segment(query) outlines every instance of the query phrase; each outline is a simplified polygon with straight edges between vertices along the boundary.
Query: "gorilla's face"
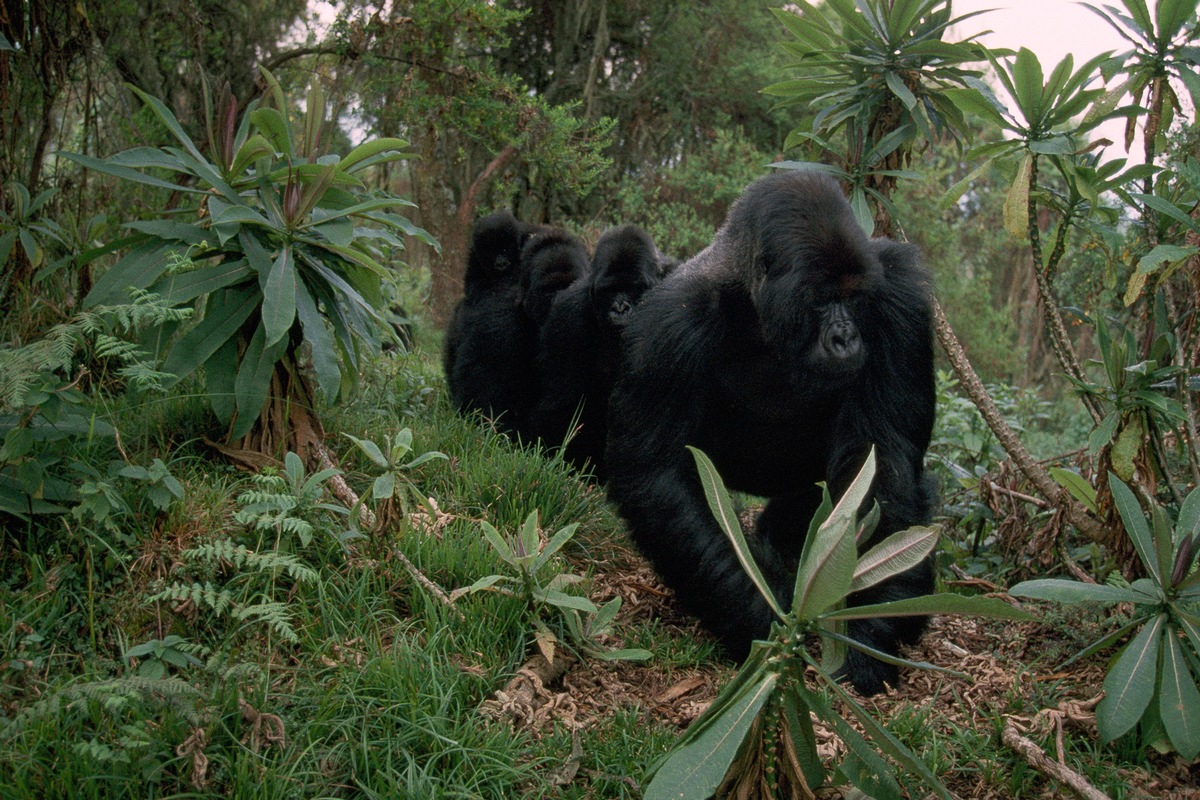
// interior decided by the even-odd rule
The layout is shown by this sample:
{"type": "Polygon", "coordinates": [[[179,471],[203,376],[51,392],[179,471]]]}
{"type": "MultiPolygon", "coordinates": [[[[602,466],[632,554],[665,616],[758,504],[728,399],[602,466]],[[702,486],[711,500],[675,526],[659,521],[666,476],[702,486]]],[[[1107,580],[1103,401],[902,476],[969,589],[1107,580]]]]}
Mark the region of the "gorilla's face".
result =
{"type": "Polygon", "coordinates": [[[837,388],[852,380],[862,369],[867,357],[862,331],[871,294],[882,282],[882,267],[874,254],[851,238],[844,249],[838,248],[833,259],[827,257],[816,263],[809,262],[812,252],[766,253],[768,260],[755,298],[765,339],[791,367],[796,379],[809,383],[819,381],[824,388],[837,388]]]}
{"type": "Polygon", "coordinates": [[[506,209],[488,215],[480,219],[473,228],[464,283],[466,288],[471,291],[511,286],[518,283],[521,248],[539,228],[519,221],[506,209]]]}
{"type": "Polygon", "coordinates": [[[659,254],[649,236],[643,231],[632,226],[624,226],[607,232],[598,243],[592,266],[592,282],[590,288],[591,304],[598,324],[605,330],[618,330],[628,322],[630,313],[639,302],[646,291],[661,280],[659,270],[659,254]]]}

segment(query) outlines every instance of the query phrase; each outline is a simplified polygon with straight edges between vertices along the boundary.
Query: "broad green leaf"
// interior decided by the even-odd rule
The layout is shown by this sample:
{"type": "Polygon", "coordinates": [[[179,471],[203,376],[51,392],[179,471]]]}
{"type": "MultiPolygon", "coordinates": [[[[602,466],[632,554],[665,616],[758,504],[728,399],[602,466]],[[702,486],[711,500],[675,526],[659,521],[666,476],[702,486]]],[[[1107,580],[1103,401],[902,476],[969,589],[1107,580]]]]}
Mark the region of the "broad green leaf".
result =
{"type": "Polygon", "coordinates": [[[817,751],[817,745],[809,707],[804,702],[800,693],[786,689],[783,693],[783,710],[787,728],[792,740],[792,747],[804,778],[810,787],[823,786],[828,775],[817,751]]]}
{"type": "Polygon", "coordinates": [[[1022,160],[1018,168],[1016,176],[1007,194],[1003,210],[1004,224],[1005,230],[1013,236],[1023,241],[1027,237],[1029,220],[1029,205],[1030,182],[1034,155],[1028,152],[1022,160]]]}
{"type": "Polygon", "coordinates": [[[283,245],[267,277],[263,292],[262,320],[268,347],[284,339],[296,318],[297,277],[291,245],[283,245]]]}
{"type": "Polygon", "coordinates": [[[364,454],[368,456],[376,466],[386,469],[389,467],[388,461],[379,447],[374,441],[358,438],[351,434],[343,432],[343,435],[352,440],[364,454]]]}
{"type": "Polygon", "coordinates": [[[864,190],[859,184],[852,187],[849,199],[854,216],[860,227],[868,237],[873,235],[874,229],[874,216],[864,190]]]}
{"type": "Polygon", "coordinates": [[[257,235],[243,228],[238,233],[238,240],[250,266],[256,273],[260,287],[265,288],[267,279],[274,267],[275,259],[272,255],[263,245],[257,235]]]}
{"type": "Polygon", "coordinates": [[[1063,468],[1053,467],[1049,469],[1050,475],[1057,483],[1065,488],[1075,499],[1080,501],[1093,513],[1097,511],[1096,502],[1096,491],[1079,473],[1063,468]]]}
{"type": "Polygon", "coordinates": [[[1183,246],[1168,244],[1159,244],[1139,260],[1136,271],[1141,274],[1151,274],[1159,270],[1164,264],[1181,263],[1196,255],[1200,248],[1193,246],[1183,246]]]}
{"type": "Polygon", "coordinates": [[[173,182],[157,178],[134,169],[91,157],[62,151],[61,155],[89,169],[123,179],[142,184],[190,194],[203,194],[206,190],[197,186],[173,182]]]}
{"type": "Polygon", "coordinates": [[[938,541],[939,529],[935,526],[915,527],[896,532],[879,543],[858,559],[849,592],[856,592],[874,585],[919,564],[932,552],[938,541]]]}
{"type": "Polygon", "coordinates": [[[757,683],[751,685],[695,740],[673,752],[658,769],[644,795],[645,800],[708,800],[723,779],[758,715],[772,694],[779,677],[778,673],[766,672],[757,683]]]}
{"type": "Polygon", "coordinates": [[[269,107],[261,107],[249,113],[249,119],[254,126],[264,137],[267,142],[275,151],[287,158],[293,158],[291,134],[289,126],[283,116],[277,109],[269,107]]]}
{"type": "Polygon", "coordinates": [[[204,362],[205,389],[208,399],[219,421],[227,425],[232,419],[236,409],[234,385],[238,366],[238,350],[236,338],[230,337],[204,362]]]}
{"type": "Polygon", "coordinates": [[[247,280],[252,274],[243,258],[201,267],[163,276],[146,288],[149,292],[159,295],[167,305],[177,306],[191,301],[198,297],[247,280]]]}
{"type": "Polygon", "coordinates": [[[1133,493],[1122,480],[1110,472],[1109,477],[1112,496],[1130,539],[1148,572],[1161,586],[1164,582],[1164,576],[1160,573],[1152,533],[1147,523],[1141,507],[1133,493]]]}
{"type": "Polygon", "coordinates": [[[372,493],[375,498],[380,499],[386,499],[390,498],[395,494],[396,482],[396,477],[394,472],[388,471],[376,477],[372,486],[372,493]]]}
{"type": "Polygon", "coordinates": [[[235,397],[237,415],[229,437],[236,439],[248,434],[260,416],[266,403],[276,364],[286,349],[286,340],[272,345],[266,345],[264,325],[260,322],[243,353],[235,383],[235,397]]]}
{"type": "Polygon", "coordinates": [[[889,71],[885,73],[885,80],[890,91],[903,103],[904,107],[910,111],[914,109],[917,103],[917,99],[910,89],[906,86],[900,75],[893,71],[889,71]]]}
{"type": "Polygon", "coordinates": [[[575,533],[578,527],[578,523],[572,523],[559,530],[547,543],[542,549],[534,563],[534,570],[537,570],[549,562],[552,557],[570,540],[575,533]]]}
{"type": "Polygon", "coordinates": [[[384,280],[391,280],[391,275],[385,268],[368,255],[352,247],[341,247],[332,243],[320,242],[313,242],[320,248],[336,254],[348,261],[366,268],[384,280]]]}
{"type": "Polygon", "coordinates": [[[709,507],[719,525],[729,540],[742,567],[778,618],[783,619],[785,615],[769,584],[754,559],[749,545],[746,540],[730,496],[715,466],[705,453],[689,445],[688,450],[692,453],[709,507]]]}
{"type": "Polygon", "coordinates": [[[1047,600],[1069,604],[1085,602],[1100,602],[1110,604],[1125,602],[1140,602],[1141,598],[1129,589],[1103,584],[1089,584],[1081,582],[1061,579],[1038,579],[1019,583],[1008,590],[1009,596],[1041,600],[1047,600]]]}
{"type": "Polygon", "coordinates": [[[139,97],[149,107],[193,158],[200,161],[205,161],[204,157],[180,124],[172,112],[161,100],[133,85],[128,83],[124,84],[139,97]]]}
{"type": "Polygon", "coordinates": [[[214,228],[229,226],[235,224],[247,223],[271,229],[274,227],[270,221],[261,211],[256,208],[240,204],[226,204],[213,198],[210,203],[214,228]]]}
{"type": "Polygon", "coordinates": [[[245,172],[249,165],[261,158],[273,156],[274,152],[269,143],[261,134],[255,133],[244,141],[237,151],[229,171],[230,178],[235,180],[245,172]]]}
{"type": "Polygon", "coordinates": [[[151,239],[144,240],[101,275],[85,298],[83,307],[88,308],[105,305],[116,305],[129,302],[129,288],[147,288],[163,275],[169,265],[169,253],[184,249],[176,242],[151,239]]]}
{"type": "Polygon", "coordinates": [[[1160,614],[1144,626],[1121,654],[1109,670],[1103,684],[1105,696],[1097,708],[1097,723],[1103,741],[1107,743],[1129,731],[1138,723],[1153,697],[1158,669],[1158,658],[1161,647],[1162,631],[1166,617],[1160,614]]]}
{"type": "Polygon", "coordinates": [[[162,239],[175,241],[194,246],[213,242],[216,238],[211,232],[198,225],[171,220],[145,220],[126,223],[124,227],[162,239]]]}
{"type": "Polygon", "coordinates": [[[302,193],[298,212],[294,219],[299,220],[307,216],[320,201],[333,183],[338,171],[334,164],[329,164],[321,167],[317,174],[304,182],[304,189],[302,193]]]}
{"type": "Polygon", "coordinates": [[[1200,615],[1192,613],[1184,609],[1177,605],[1176,608],[1177,619],[1187,638],[1194,652],[1200,653],[1200,615]]]}
{"type": "Polygon", "coordinates": [[[1041,122],[1045,109],[1043,91],[1044,87],[1042,67],[1036,55],[1029,48],[1021,47],[1018,52],[1011,66],[1013,96],[1027,122],[1033,127],[1041,122]]]}
{"type": "Polygon", "coordinates": [[[241,326],[259,306],[260,295],[256,287],[252,289],[237,286],[209,296],[204,318],[178,341],[172,347],[161,368],[176,377],[167,383],[172,384],[185,377],[207,361],[228,340],[235,335],[241,326]]]}
{"type": "Polygon", "coordinates": [[[365,142],[356,147],[337,163],[340,170],[349,172],[362,161],[388,151],[403,151],[409,144],[403,139],[382,137],[365,142]]]}
{"type": "Polygon", "coordinates": [[[556,607],[577,610],[584,613],[593,614],[598,610],[594,603],[585,597],[565,593],[560,591],[552,590],[539,591],[535,588],[534,595],[545,602],[556,607]]]}
{"type": "Polygon", "coordinates": [[[431,451],[422,454],[403,465],[403,469],[412,469],[432,459],[438,459],[449,460],[446,454],[436,451],[431,451]]]}
{"type": "MultiPolygon", "coordinates": [[[[1170,586],[1175,558],[1175,544],[1171,524],[1164,510],[1156,504],[1151,510],[1151,517],[1153,533],[1153,541],[1159,572],[1163,577],[1163,584],[1146,587],[1157,595],[1162,596],[1163,589],[1170,586]]],[[[1154,584],[1154,582],[1142,579],[1148,583],[1154,584]]]]}
{"type": "Polygon", "coordinates": [[[957,614],[986,617],[995,619],[1032,620],[1037,618],[997,598],[959,595],[950,593],[939,593],[883,603],[849,607],[820,614],[820,620],[844,620],[919,615],[957,614]]]}
{"type": "Polygon", "coordinates": [[[310,84],[307,98],[304,118],[303,143],[305,150],[304,155],[310,159],[315,159],[319,152],[320,132],[325,116],[325,104],[324,95],[320,80],[314,77],[310,84]]]}
{"type": "Polygon", "coordinates": [[[1002,129],[1009,126],[1003,115],[1008,111],[999,102],[990,87],[959,88],[946,89],[945,94],[955,106],[965,113],[981,117],[1002,129]],[[982,89],[986,88],[986,94],[982,89]]]}
{"type": "Polygon", "coordinates": [[[506,580],[505,576],[493,574],[481,578],[472,583],[466,590],[466,593],[472,593],[484,590],[490,588],[498,583],[506,580]]]}
{"type": "Polygon", "coordinates": [[[1104,447],[1110,443],[1115,434],[1120,421],[1120,412],[1114,411],[1106,416],[1089,436],[1089,454],[1094,457],[1098,455],[1104,447]]]}
{"type": "Polygon", "coordinates": [[[599,650],[589,651],[589,655],[598,659],[608,661],[645,661],[653,658],[653,653],[648,650],[640,648],[626,648],[628,649],[610,650],[599,650]]]}
{"type": "Polygon", "coordinates": [[[343,248],[351,246],[355,240],[355,228],[352,220],[348,218],[339,218],[311,226],[308,230],[321,236],[330,243],[343,248]]]}
{"type": "Polygon", "coordinates": [[[296,314],[300,322],[305,339],[310,345],[312,362],[318,385],[327,403],[334,403],[339,393],[342,381],[342,363],[325,319],[319,312],[315,301],[303,280],[298,280],[296,287],[296,314]]]}
{"type": "Polygon", "coordinates": [[[1175,528],[1174,538],[1177,545],[1183,541],[1184,537],[1191,536],[1200,536],[1200,487],[1196,487],[1186,497],[1180,508],[1175,528]]]}
{"type": "Polygon", "coordinates": [[[1164,644],[1159,701],[1160,717],[1170,741],[1177,751],[1186,761],[1191,762],[1200,754],[1200,691],[1197,687],[1197,679],[1190,669],[1181,645],[1172,627],[1168,626],[1163,637],[1164,644]]]}
{"type": "Polygon", "coordinates": [[[515,555],[509,545],[495,528],[488,522],[482,520],[481,525],[485,538],[492,546],[504,561],[511,564],[515,562],[515,555]]]}
{"type": "MultiPolygon", "coordinates": [[[[881,661],[905,668],[936,672],[962,678],[968,677],[965,673],[923,661],[916,661],[887,653],[865,644],[845,634],[824,629],[820,631],[823,649],[835,644],[845,649],[855,649],[881,661]]],[[[824,666],[824,652],[822,652],[822,670],[827,674],[833,674],[841,664],[831,670],[824,666]]]]}
{"type": "Polygon", "coordinates": [[[811,619],[844,598],[849,593],[857,559],[855,538],[857,513],[868,493],[875,474],[875,450],[871,448],[862,467],[826,520],[818,529],[816,535],[805,542],[796,578],[792,612],[799,620],[811,619]]]}
{"type": "MultiPolygon", "coordinates": [[[[689,725],[675,745],[675,750],[695,741],[708,730],[715,721],[719,719],[752,687],[758,684],[767,671],[774,671],[768,664],[768,657],[774,648],[765,641],[756,641],[751,643],[751,650],[742,666],[729,683],[722,687],[717,696],[705,711],[689,725]]],[[[657,761],[651,772],[656,771],[666,760],[669,754],[657,761]]]]}
{"type": "Polygon", "coordinates": [[[1094,654],[1102,651],[1124,639],[1131,633],[1140,627],[1150,619],[1150,614],[1134,619],[1086,647],[1068,659],[1056,668],[1060,671],[1078,661],[1089,657],[1094,654]]]}

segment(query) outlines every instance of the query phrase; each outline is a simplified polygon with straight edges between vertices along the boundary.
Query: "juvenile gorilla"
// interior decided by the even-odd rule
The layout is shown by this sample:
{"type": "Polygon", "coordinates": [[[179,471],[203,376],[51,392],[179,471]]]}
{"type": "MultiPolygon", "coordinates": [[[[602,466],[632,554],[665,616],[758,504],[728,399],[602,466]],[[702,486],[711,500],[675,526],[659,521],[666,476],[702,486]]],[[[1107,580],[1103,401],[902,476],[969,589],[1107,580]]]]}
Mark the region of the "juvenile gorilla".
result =
{"type": "Polygon", "coordinates": [[[478,410],[495,421],[499,431],[528,439],[527,419],[536,388],[535,364],[538,329],[544,321],[554,295],[585,271],[589,259],[582,243],[562,230],[520,222],[508,211],[500,211],[481,218],[473,229],[464,284],[464,296],[455,310],[445,333],[443,365],[452,402],[462,412],[478,410]]]}
{"type": "MultiPolygon", "coordinates": [[[[647,294],[626,327],[626,361],[611,397],[607,457],[610,495],[629,524],[633,538],[683,604],[723,641],[732,656],[743,657],[753,639],[766,637],[774,616],[747,576],[707,506],[688,444],[707,452],[730,488],[769,498],[750,543],[778,599],[790,605],[796,565],[811,517],[821,497],[817,482],[826,481],[836,501],[875,444],[878,462],[871,496],[881,505],[881,522],[863,550],[894,531],[929,520],[932,502],[921,463],[930,439],[935,403],[929,279],[911,245],[864,236],[836,182],[815,173],[781,172],[756,181],[734,205],[712,244],[647,294]]],[[[894,655],[900,643],[916,640],[927,622],[923,616],[850,622],[849,636],[875,649],[894,655]]],[[[933,588],[929,561],[848,599],[854,606],[925,594],[933,588]]],[[[897,680],[897,668],[851,648],[843,672],[862,693],[874,693],[897,680]]]]}
{"type": "Polygon", "coordinates": [[[532,431],[551,447],[561,444],[578,412],[577,428],[566,446],[565,458],[579,468],[590,462],[594,476],[603,480],[608,400],[621,356],[621,331],[629,315],[647,289],[660,282],[660,255],[649,235],[636,226],[628,225],[607,231],[598,242],[588,275],[578,280],[555,299],[540,336],[538,361],[539,393],[531,415],[532,431]]]}

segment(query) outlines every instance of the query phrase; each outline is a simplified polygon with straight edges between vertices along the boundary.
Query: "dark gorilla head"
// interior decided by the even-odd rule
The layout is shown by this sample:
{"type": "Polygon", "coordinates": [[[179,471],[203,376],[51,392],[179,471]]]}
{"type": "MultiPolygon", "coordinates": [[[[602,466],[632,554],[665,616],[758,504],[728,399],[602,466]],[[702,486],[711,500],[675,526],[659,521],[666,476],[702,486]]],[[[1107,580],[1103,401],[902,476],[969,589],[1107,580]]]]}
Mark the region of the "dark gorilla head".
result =
{"type": "Polygon", "coordinates": [[[464,282],[464,294],[468,295],[482,291],[492,291],[499,286],[515,286],[520,276],[521,251],[527,240],[538,231],[539,227],[516,219],[510,211],[505,209],[480,218],[473,227],[464,282]]]}
{"type": "Polygon", "coordinates": [[[578,238],[560,229],[546,228],[531,236],[520,251],[522,296],[526,314],[534,322],[540,325],[548,317],[551,304],[557,294],[586,273],[589,265],[589,257],[586,249],[578,238]]]}
{"type": "Polygon", "coordinates": [[[819,379],[827,390],[855,378],[868,356],[862,334],[873,298],[883,284],[882,267],[876,246],[862,231],[836,181],[818,172],[778,172],[756,182],[734,205],[720,235],[736,255],[731,261],[738,264],[764,327],[763,338],[784,353],[794,375],[819,379]]]}
{"type": "Polygon", "coordinates": [[[626,225],[607,231],[599,240],[592,262],[592,272],[589,290],[591,305],[601,330],[613,330],[622,326],[647,289],[660,282],[660,255],[648,233],[635,226],[626,225]]]}

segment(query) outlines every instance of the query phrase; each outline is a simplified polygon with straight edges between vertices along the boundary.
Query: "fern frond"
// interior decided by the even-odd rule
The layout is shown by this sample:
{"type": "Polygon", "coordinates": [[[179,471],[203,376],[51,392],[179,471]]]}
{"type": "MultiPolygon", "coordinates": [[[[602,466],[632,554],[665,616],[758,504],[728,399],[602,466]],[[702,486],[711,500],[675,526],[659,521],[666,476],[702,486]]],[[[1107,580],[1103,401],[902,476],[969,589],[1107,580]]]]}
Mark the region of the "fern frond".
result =
{"type": "Polygon", "coordinates": [[[298,636],[291,622],[291,614],[286,604],[279,602],[265,602],[257,604],[245,606],[235,611],[233,615],[238,620],[264,623],[279,636],[289,642],[294,643],[298,642],[298,636]]]}
{"type": "Polygon", "coordinates": [[[218,539],[184,551],[180,554],[185,559],[225,565],[231,565],[239,569],[260,572],[283,572],[298,582],[307,583],[315,582],[318,576],[316,571],[305,565],[294,556],[273,551],[260,552],[235,543],[228,539],[218,539]]]}
{"type": "Polygon", "coordinates": [[[196,704],[202,693],[189,683],[173,677],[153,678],[132,674],[108,680],[74,683],[26,707],[0,730],[0,739],[9,739],[28,727],[30,723],[60,716],[64,708],[70,708],[89,703],[96,703],[111,713],[118,712],[131,702],[146,702],[174,708],[191,724],[200,724],[200,717],[196,710],[196,704]]]}
{"type": "Polygon", "coordinates": [[[171,602],[178,603],[189,602],[198,607],[207,607],[219,616],[225,614],[234,603],[231,592],[223,589],[218,590],[210,581],[186,583],[177,581],[161,591],[150,596],[145,601],[149,603],[160,602],[171,602]]]}

